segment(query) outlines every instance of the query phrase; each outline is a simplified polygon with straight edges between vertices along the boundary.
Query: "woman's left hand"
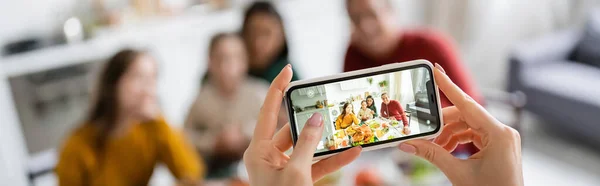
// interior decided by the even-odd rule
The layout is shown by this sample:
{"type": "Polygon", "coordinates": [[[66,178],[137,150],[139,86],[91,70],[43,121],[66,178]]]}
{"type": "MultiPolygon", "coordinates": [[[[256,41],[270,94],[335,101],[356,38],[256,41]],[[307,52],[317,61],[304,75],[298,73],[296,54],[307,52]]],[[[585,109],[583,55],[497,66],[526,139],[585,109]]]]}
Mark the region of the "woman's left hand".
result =
{"type": "Polygon", "coordinates": [[[310,185],[324,176],[339,169],[345,165],[350,163],[359,156],[362,147],[356,147],[345,151],[341,153],[313,164],[313,156],[320,140],[323,129],[323,122],[322,115],[317,113],[312,116],[307,122],[301,133],[293,152],[290,157],[283,153],[293,146],[289,123],[275,134],[277,119],[285,89],[288,85],[292,77],[291,65],[287,65],[275,79],[271,85],[260,113],[258,122],[255,129],[253,138],[249,147],[244,154],[244,162],[247,168],[250,184],[260,186],[285,185],[299,186],[310,185]]]}

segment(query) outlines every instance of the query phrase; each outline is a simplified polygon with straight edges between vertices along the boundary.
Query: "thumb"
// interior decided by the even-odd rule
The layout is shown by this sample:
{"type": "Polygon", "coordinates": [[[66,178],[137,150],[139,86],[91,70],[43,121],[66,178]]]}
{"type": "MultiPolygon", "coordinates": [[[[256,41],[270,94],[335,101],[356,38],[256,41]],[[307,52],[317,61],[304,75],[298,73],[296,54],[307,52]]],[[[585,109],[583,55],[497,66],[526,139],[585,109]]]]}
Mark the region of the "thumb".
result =
{"type": "Polygon", "coordinates": [[[407,153],[413,154],[422,158],[430,162],[439,168],[442,172],[446,173],[453,172],[449,169],[455,168],[455,163],[457,163],[458,159],[451,155],[448,151],[434,143],[430,141],[424,140],[412,140],[400,144],[399,149],[407,153]]]}
{"type": "Polygon", "coordinates": [[[323,129],[323,119],[322,114],[318,113],[314,113],[304,126],[301,132],[298,140],[290,158],[290,162],[299,166],[310,166],[312,163],[313,155],[320,140],[322,135],[323,129]]]}

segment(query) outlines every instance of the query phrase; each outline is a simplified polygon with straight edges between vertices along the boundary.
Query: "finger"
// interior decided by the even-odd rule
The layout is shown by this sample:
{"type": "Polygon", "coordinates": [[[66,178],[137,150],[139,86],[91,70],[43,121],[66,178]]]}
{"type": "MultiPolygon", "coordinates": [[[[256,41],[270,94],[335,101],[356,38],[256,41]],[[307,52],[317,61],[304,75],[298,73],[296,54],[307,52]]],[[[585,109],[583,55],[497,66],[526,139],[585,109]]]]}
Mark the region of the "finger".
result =
{"type": "Polygon", "coordinates": [[[458,133],[452,136],[447,144],[443,146],[443,148],[450,152],[452,152],[456,149],[459,144],[464,144],[468,143],[473,142],[478,149],[481,149],[482,145],[480,136],[475,133],[475,132],[471,130],[467,130],[460,133],[458,133]]]}
{"type": "MultiPolygon", "coordinates": [[[[436,64],[436,67],[434,71],[434,77],[435,81],[439,88],[454,105],[461,111],[472,116],[476,116],[477,120],[484,118],[484,120],[489,120],[489,114],[477,103],[469,96],[460,89],[457,85],[453,83],[447,75],[441,71],[439,65],[436,64]]],[[[482,127],[487,127],[491,126],[495,122],[483,121],[477,122],[467,122],[471,128],[478,130],[482,127]]]]}
{"type": "Polygon", "coordinates": [[[447,151],[443,148],[437,145],[430,141],[424,140],[412,140],[400,144],[399,149],[407,153],[414,154],[428,161],[436,166],[441,170],[448,175],[447,173],[452,173],[452,170],[455,169],[455,166],[458,161],[459,160],[454,157],[447,151]]]}
{"type": "Polygon", "coordinates": [[[461,114],[457,107],[453,106],[449,106],[451,107],[446,107],[442,109],[443,118],[444,124],[445,125],[450,123],[463,121],[461,114]]]}
{"type": "Polygon", "coordinates": [[[317,112],[313,114],[309,120],[307,121],[302,130],[290,158],[290,162],[295,164],[300,167],[304,166],[308,166],[312,164],[313,156],[317,146],[321,138],[323,130],[323,119],[322,114],[317,112]]]}
{"type": "Polygon", "coordinates": [[[338,170],[348,164],[352,162],[357,158],[358,158],[362,150],[362,147],[358,146],[347,150],[334,156],[322,160],[312,165],[312,178],[314,183],[326,175],[333,172],[338,170]]]}
{"type": "Polygon", "coordinates": [[[278,115],[283,97],[283,93],[285,89],[288,85],[291,80],[293,73],[290,65],[287,65],[273,81],[269,89],[261,110],[257,124],[254,133],[253,139],[272,139],[274,133],[276,129],[278,115]]]}
{"type": "Polygon", "coordinates": [[[439,88],[453,104],[462,110],[462,109],[465,105],[469,104],[469,100],[473,100],[465,93],[455,84],[452,81],[441,69],[442,67],[438,64],[436,64],[436,67],[434,71],[434,78],[439,88]]]}
{"type": "Polygon", "coordinates": [[[290,130],[290,124],[288,123],[286,123],[275,135],[273,139],[273,143],[276,148],[277,148],[282,152],[286,151],[292,147],[293,143],[290,130]]]}
{"type": "Polygon", "coordinates": [[[455,123],[451,123],[444,126],[441,133],[434,141],[434,143],[439,144],[437,145],[443,146],[447,144],[453,135],[463,132],[469,129],[468,125],[464,122],[453,122],[455,123]]]}

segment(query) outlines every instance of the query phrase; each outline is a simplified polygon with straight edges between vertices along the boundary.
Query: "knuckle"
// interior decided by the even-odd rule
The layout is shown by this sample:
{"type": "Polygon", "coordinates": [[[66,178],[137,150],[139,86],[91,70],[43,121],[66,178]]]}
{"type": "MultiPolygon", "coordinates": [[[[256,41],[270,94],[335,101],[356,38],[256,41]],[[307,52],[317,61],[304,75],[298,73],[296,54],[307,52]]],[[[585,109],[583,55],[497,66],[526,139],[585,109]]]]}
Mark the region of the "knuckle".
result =
{"type": "Polygon", "coordinates": [[[244,161],[249,161],[253,159],[255,155],[255,153],[253,149],[252,148],[248,148],[244,151],[243,156],[244,161]]]}
{"type": "Polygon", "coordinates": [[[509,138],[515,141],[520,141],[520,134],[517,130],[513,128],[508,126],[504,126],[503,129],[504,127],[503,134],[507,137],[511,137],[509,138]]]}
{"type": "Polygon", "coordinates": [[[303,170],[299,167],[294,165],[290,165],[285,168],[286,169],[285,173],[289,175],[293,175],[296,176],[301,175],[303,174],[303,170]]]}
{"type": "Polygon", "coordinates": [[[478,104],[472,97],[465,93],[461,94],[463,95],[463,98],[464,102],[470,105],[474,105],[478,104]]]}
{"type": "Polygon", "coordinates": [[[434,161],[436,157],[436,152],[432,149],[426,149],[424,152],[423,156],[426,160],[430,160],[428,161],[434,162],[434,161]]]}
{"type": "Polygon", "coordinates": [[[521,137],[519,131],[515,130],[516,129],[511,128],[511,131],[513,131],[513,136],[515,140],[520,142],[521,141],[521,137]]]}

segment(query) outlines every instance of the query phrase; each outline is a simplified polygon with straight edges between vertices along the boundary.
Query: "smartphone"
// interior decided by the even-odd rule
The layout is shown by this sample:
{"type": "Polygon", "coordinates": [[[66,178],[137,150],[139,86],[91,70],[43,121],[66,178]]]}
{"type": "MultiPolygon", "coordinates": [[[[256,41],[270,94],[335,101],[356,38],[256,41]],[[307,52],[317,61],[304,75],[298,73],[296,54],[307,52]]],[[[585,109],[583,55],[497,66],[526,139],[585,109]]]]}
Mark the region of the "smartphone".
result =
{"type": "Polygon", "coordinates": [[[416,60],[407,62],[397,63],[330,76],[307,80],[294,81],[286,88],[284,96],[289,118],[294,147],[306,122],[313,114],[318,112],[322,114],[324,122],[323,134],[315,152],[314,160],[326,158],[355,146],[363,146],[363,151],[395,146],[402,142],[410,139],[435,137],[441,132],[442,120],[439,92],[433,77],[432,64],[426,60],[416,60]]]}

